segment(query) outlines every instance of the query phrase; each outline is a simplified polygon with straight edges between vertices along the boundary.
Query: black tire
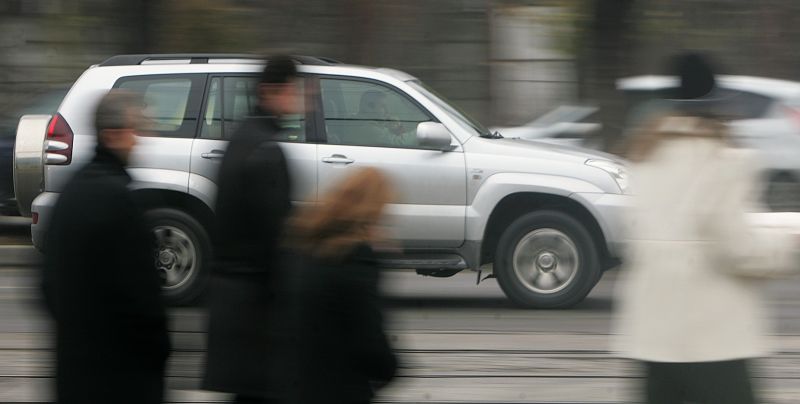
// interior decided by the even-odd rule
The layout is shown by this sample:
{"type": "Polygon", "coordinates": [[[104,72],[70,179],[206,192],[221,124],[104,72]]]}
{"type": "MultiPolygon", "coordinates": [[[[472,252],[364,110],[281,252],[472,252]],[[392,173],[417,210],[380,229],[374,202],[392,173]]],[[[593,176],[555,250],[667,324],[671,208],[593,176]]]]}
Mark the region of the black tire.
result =
{"type": "Polygon", "coordinates": [[[568,215],[558,211],[546,210],[525,214],[514,221],[505,231],[499,240],[495,256],[494,273],[500,286],[508,298],[518,306],[526,308],[567,308],[581,302],[596,284],[602,275],[598,250],[589,232],[579,221],[568,215]],[[520,268],[521,276],[514,268],[515,251],[519,251],[518,261],[526,262],[520,268]],[[540,276],[542,282],[558,285],[551,288],[543,287],[537,284],[540,276]]]}
{"type": "Polygon", "coordinates": [[[158,208],[146,212],[145,216],[149,228],[156,237],[157,246],[153,257],[164,282],[163,289],[164,298],[167,304],[175,306],[193,304],[198,300],[204,291],[208,281],[211,256],[211,243],[206,229],[194,218],[188,214],[179,210],[168,208],[158,208]],[[168,271],[173,271],[168,275],[168,271]]]}
{"type": "Polygon", "coordinates": [[[800,181],[793,175],[786,172],[776,173],[770,176],[764,199],[768,208],[772,211],[795,211],[800,210],[800,181]]]}

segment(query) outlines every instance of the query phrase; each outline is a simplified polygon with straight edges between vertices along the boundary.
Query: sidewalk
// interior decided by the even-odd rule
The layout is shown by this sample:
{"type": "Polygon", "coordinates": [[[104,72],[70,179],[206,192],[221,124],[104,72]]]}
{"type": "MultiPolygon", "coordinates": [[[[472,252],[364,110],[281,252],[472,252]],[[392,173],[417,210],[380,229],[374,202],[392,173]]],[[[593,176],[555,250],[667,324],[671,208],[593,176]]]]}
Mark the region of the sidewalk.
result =
{"type": "Polygon", "coordinates": [[[17,244],[30,244],[30,231],[31,219],[26,217],[12,216],[4,216],[0,215],[0,245],[17,244]]]}
{"type": "MultiPolygon", "coordinates": [[[[607,350],[609,335],[542,333],[439,333],[390,331],[400,358],[401,368],[397,379],[376,397],[376,403],[429,404],[576,404],[631,404],[640,402],[641,371],[635,363],[619,358],[607,350]]],[[[0,353],[0,402],[44,403],[52,399],[52,352],[48,348],[47,336],[39,334],[5,334],[5,344],[0,353]]],[[[167,403],[225,403],[228,395],[200,390],[203,365],[202,336],[173,333],[174,350],[170,358],[167,373],[167,403]]],[[[793,404],[800,393],[796,367],[800,337],[791,335],[773,337],[781,353],[755,361],[754,376],[763,403],[793,404]]]]}

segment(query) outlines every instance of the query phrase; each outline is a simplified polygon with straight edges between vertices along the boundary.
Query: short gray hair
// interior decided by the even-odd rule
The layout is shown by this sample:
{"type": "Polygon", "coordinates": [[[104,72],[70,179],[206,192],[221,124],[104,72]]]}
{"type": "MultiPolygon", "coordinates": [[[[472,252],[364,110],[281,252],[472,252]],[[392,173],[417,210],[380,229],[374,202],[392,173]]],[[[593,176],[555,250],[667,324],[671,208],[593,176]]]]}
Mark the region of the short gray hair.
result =
{"type": "Polygon", "coordinates": [[[130,122],[130,118],[129,113],[132,108],[143,108],[143,98],[137,93],[125,90],[113,89],[102,97],[97,107],[95,117],[95,126],[98,136],[103,130],[110,129],[126,129],[133,128],[138,122],[130,122]]]}

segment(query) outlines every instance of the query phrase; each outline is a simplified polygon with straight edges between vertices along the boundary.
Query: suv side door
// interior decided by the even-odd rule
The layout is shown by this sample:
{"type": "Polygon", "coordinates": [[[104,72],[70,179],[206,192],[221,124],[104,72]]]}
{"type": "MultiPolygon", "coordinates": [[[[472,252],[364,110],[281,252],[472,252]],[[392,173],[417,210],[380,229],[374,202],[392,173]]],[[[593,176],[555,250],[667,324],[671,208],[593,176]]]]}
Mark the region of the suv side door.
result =
{"type": "Polygon", "coordinates": [[[143,97],[145,122],[131,156],[128,171],[134,180],[133,186],[139,188],[155,188],[186,192],[189,182],[190,154],[195,133],[206,79],[206,74],[158,74],[152,75],[124,76],[117,80],[112,87],[136,92],[143,97]]]}
{"type": "MultiPolygon", "coordinates": [[[[465,157],[459,146],[455,151],[426,150],[417,145],[416,129],[419,122],[436,121],[434,116],[401,90],[382,82],[345,76],[320,76],[321,115],[317,126],[327,141],[318,146],[319,193],[333,186],[351,171],[352,167],[371,166],[381,169],[389,176],[397,193],[395,202],[388,207],[387,214],[393,238],[401,242],[406,249],[459,247],[463,243],[465,235],[466,193],[465,157]]],[[[460,144],[453,139],[455,146],[460,144]]]]}
{"type": "MultiPolygon", "coordinates": [[[[199,198],[213,208],[217,189],[216,181],[221,162],[229,140],[242,121],[256,110],[258,102],[256,91],[259,76],[244,74],[226,74],[209,76],[205,102],[197,136],[192,147],[189,193],[199,198]]],[[[307,125],[308,121],[314,123],[313,108],[308,107],[312,101],[305,93],[304,88],[309,80],[302,77],[301,82],[305,113],[283,118],[284,129],[279,140],[287,159],[292,180],[292,200],[299,202],[313,202],[316,197],[317,180],[316,161],[317,145],[312,143],[315,125],[307,125]]]]}

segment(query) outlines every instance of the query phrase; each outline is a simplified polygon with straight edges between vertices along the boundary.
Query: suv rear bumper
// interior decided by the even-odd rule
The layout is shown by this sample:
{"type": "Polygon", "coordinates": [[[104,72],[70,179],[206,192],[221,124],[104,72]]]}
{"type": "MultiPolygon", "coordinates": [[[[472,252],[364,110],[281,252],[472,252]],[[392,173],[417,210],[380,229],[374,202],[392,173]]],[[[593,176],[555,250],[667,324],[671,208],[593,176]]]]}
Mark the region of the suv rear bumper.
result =
{"type": "Polygon", "coordinates": [[[31,208],[32,213],[38,214],[38,222],[31,225],[31,233],[33,245],[40,251],[44,251],[44,244],[45,234],[53,209],[61,193],[49,192],[43,192],[34,199],[31,208]]]}

